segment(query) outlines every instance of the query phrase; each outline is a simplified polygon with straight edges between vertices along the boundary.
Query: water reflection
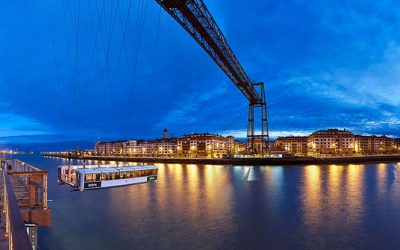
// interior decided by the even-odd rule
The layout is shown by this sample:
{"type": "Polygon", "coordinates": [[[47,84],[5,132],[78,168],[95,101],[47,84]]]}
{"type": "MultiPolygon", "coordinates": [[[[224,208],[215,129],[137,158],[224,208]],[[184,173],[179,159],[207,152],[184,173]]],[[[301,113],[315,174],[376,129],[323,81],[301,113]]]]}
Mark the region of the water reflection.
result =
{"type": "Polygon", "coordinates": [[[377,186],[377,193],[380,199],[385,197],[384,196],[386,195],[387,191],[388,180],[387,179],[388,173],[387,168],[389,167],[385,164],[378,164],[376,170],[377,171],[376,175],[378,180],[379,180],[377,186]]]}
{"type": "Polygon", "coordinates": [[[307,229],[306,229],[314,238],[318,235],[319,227],[321,223],[321,214],[323,207],[321,191],[321,183],[320,168],[314,165],[310,165],[305,167],[303,181],[304,185],[302,189],[302,197],[303,207],[302,209],[304,222],[303,222],[307,229]]]}
{"type": "Polygon", "coordinates": [[[302,227],[304,231],[308,236],[304,242],[305,245],[308,249],[318,243],[320,247],[324,248],[334,244],[340,244],[349,241],[348,237],[336,238],[336,235],[340,232],[345,235],[350,235],[355,228],[359,228],[364,215],[364,166],[360,165],[354,165],[342,166],[338,165],[320,166],[313,165],[304,167],[304,180],[302,190],[302,210],[303,223],[302,227]],[[327,226],[331,231],[326,231],[327,226]]]}

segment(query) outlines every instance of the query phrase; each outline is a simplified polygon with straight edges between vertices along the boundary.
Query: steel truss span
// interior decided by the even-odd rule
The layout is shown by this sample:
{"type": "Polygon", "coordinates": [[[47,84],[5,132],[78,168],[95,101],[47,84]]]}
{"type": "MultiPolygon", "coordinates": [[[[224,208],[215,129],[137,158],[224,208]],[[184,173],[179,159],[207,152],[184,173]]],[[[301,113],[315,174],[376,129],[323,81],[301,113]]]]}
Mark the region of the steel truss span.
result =
{"type": "Polygon", "coordinates": [[[266,103],[264,88],[264,83],[252,83],[240,63],[236,56],[230,47],[225,37],[202,0],[157,0],[155,1],[163,7],[193,38],[208,54],[249,101],[249,111],[247,135],[247,146],[248,152],[253,154],[258,153],[265,153],[269,148],[267,144],[269,138],[266,103]],[[256,136],[254,125],[254,108],[261,108],[261,133],[256,136]],[[256,147],[257,142],[257,138],[263,139],[260,147],[256,147]],[[260,93],[257,91],[256,86],[260,86],[260,93]]]}

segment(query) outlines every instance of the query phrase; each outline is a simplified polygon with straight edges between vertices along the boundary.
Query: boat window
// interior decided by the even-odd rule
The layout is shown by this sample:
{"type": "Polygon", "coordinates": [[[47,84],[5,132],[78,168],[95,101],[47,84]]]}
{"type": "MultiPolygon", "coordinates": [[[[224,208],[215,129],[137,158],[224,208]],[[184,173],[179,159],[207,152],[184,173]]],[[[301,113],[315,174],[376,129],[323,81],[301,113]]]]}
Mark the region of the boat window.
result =
{"type": "Polygon", "coordinates": [[[95,181],[95,175],[93,174],[85,174],[85,182],[91,182],[95,181]]]}

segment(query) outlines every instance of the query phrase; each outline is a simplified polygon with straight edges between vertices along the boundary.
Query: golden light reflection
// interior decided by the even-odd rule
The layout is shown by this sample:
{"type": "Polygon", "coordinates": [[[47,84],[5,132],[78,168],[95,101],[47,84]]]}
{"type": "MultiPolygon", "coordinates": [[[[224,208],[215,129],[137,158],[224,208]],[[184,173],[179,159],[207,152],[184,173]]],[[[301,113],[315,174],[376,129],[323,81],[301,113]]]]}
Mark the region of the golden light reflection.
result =
{"type": "Polygon", "coordinates": [[[395,164],[393,171],[393,182],[392,182],[390,187],[390,191],[389,191],[392,197],[392,199],[397,201],[400,200],[400,162],[399,162],[395,164]]]}
{"type": "MultiPolygon", "coordinates": [[[[217,218],[214,225],[210,225],[210,227],[217,227],[221,224],[228,225],[232,225],[232,197],[233,193],[231,184],[229,185],[230,179],[224,166],[220,165],[199,165],[191,164],[187,165],[177,164],[168,164],[164,167],[158,164],[159,170],[159,179],[156,185],[156,202],[159,209],[160,218],[168,217],[173,213],[177,218],[181,218],[188,221],[189,224],[200,228],[202,218],[207,217],[217,218]]],[[[229,227],[223,229],[229,231],[229,227]]]]}
{"type": "Polygon", "coordinates": [[[319,201],[320,185],[320,169],[318,166],[314,165],[310,165],[305,167],[305,169],[304,174],[305,172],[304,181],[304,200],[305,206],[307,211],[311,211],[314,214],[319,209],[319,205],[320,199],[319,201]]]}
{"type": "Polygon", "coordinates": [[[365,170],[363,165],[355,165],[351,164],[346,167],[347,169],[347,174],[346,179],[347,183],[346,187],[346,202],[347,206],[345,208],[348,213],[348,220],[353,224],[357,224],[361,222],[362,216],[364,212],[363,203],[363,193],[364,189],[363,188],[364,174],[365,170]]]}
{"type": "Polygon", "coordinates": [[[377,198],[384,198],[383,196],[387,195],[386,194],[387,178],[387,169],[388,165],[384,164],[378,164],[377,169],[376,167],[377,175],[377,192],[379,197],[377,198]]]}
{"type": "Polygon", "coordinates": [[[196,204],[196,202],[202,197],[200,197],[202,193],[201,191],[200,182],[199,170],[199,166],[192,164],[186,166],[187,168],[188,173],[187,178],[187,186],[188,191],[186,195],[187,196],[188,196],[188,206],[190,206],[189,204],[196,204]]]}
{"type": "MultiPolygon", "coordinates": [[[[303,221],[306,231],[310,234],[310,238],[318,237],[321,229],[328,226],[333,231],[338,231],[349,232],[361,222],[364,212],[363,201],[364,191],[363,186],[365,170],[363,165],[348,165],[344,166],[340,165],[318,166],[306,166],[304,170],[304,185],[302,190],[303,214],[303,221]]],[[[312,246],[312,240],[306,240],[305,244],[312,246]]]]}
{"type": "Polygon", "coordinates": [[[317,235],[319,226],[321,224],[321,220],[323,212],[322,210],[321,191],[320,167],[315,165],[309,165],[304,167],[304,171],[302,195],[302,199],[303,207],[302,211],[304,223],[308,232],[312,235],[317,235]]]}
{"type": "Polygon", "coordinates": [[[340,214],[340,209],[335,205],[339,203],[342,203],[343,198],[342,187],[343,169],[345,168],[341,165],[329,165],[328,168],[328,183],[326,184],[327,188],[327,193],[328,199],[326,200],[328,204],[327,205],[326,209],[329,217],[333,218],[338,215],[339,212],[340,214]]]}

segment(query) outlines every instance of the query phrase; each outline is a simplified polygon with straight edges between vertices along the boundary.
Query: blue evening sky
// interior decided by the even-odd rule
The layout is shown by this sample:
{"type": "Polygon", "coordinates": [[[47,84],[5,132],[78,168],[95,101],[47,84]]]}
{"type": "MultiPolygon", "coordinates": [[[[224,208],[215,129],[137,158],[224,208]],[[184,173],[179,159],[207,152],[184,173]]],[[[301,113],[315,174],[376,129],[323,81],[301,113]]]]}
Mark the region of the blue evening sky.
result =
{"type": "MultiPolygon", "coordinates": [[[[0,14],[0,143],[44,141],[149,138],[159,137],[165,127],[174,135],[195,132],[209,132],[244,136],[247,124],[247,101],[216,65],[183,29],[152,0],[17,0],[1,2],[0,14]]],[[[400,3],[395,0],[370,1],[310,0],[305,1],[227,0],[214,1],[204,0],[252,81],[265,81],[269,106],[269,124],[272,135],[299,135],[331,127],[346,128],[358,133],[400,136],[400,88],[400,3]]]]}

